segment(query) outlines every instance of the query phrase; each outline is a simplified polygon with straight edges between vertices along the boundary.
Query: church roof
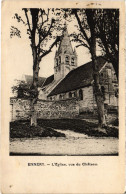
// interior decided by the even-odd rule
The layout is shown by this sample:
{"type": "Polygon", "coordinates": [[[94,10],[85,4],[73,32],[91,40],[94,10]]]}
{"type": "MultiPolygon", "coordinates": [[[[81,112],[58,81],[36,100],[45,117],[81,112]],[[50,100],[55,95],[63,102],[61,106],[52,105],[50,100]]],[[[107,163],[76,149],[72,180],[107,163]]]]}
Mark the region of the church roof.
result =
{"type": "MultiPolygon", "coordinates": [[[[93,78],[92,74],[93,74],[92,62],[93,61],[89,62],[81,66],[80,66],[77,68],[68,73],[64,79],[54,88],[48,96],[48,97],[51,96],[58,94],[67,92],[75,90],[81,88],[91,85],[92,80],[93,82],[93,78]]],[[[106,60],[101,57],[99,57],[98,56],[97,61],[99,68],[99,70],[103,67],[106,62],[106,60]]]]}
{"type": "MultiPolygon", "coordinates": [[[[28,86],[31,86],[32,85],[33,77],[34,76],[29,75],[25,75],[25,80],[28,86]]],[[[43,84],[46,78],[44,77],[39,77],[38,80],[38,87],[41,87],[43,84]]]]}
{"type": "Polygon", "coordinates": [[[43,87],[51,83],[52,83],[52,82],[54,79],[54,74],[52,75],[47,78],[46,79],[44,83],[43,82],[43,87]]]}
{"type": "Polygon", "coordinates": [[[62,49],[63,50],[65,54],[69,54],[73,55],[74,53],[70,39],[67,28],[66,23],[65,25],[62,37],[58,50],[59,51],[55,54],[59,54],[62,53],[62,49]]]}

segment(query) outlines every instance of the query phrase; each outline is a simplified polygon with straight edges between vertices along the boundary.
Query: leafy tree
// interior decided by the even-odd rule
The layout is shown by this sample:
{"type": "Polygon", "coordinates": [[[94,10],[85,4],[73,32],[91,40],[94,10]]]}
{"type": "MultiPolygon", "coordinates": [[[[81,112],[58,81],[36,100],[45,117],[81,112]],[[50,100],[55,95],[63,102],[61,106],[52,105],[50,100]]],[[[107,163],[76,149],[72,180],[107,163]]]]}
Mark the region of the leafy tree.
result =
{"type": "Polygon", "coordinates": [[[32,99],[33,93],[32,95],[32,90],[31,90],[29,85],[24,81],[20,80],[14,80],[17,82],[12,88],[12,92],[17,94],[17,98],[30,99],[32,99]]]}
{"type": "Polygon", "coordinates": [[[119,64],[119,10],[117,9],[101,9],[99,10],[98,11],[97,17],[96,19],[97,27],[96,31],[99,45],[101,48],[104,55],[105,59],[112,63],[118,80],[119,64]]]}
{"type": "MultiPolygon", "coordinates": [[[[26,21],[23,20],[21,16],[20,16],[16,13],[14,17],[15,18],[25,26],[27,27],[27,31],[28,37],[30,41],[30,45],[32,50],[33,62],[33,82],[31,87],[30,88],[32,94],[31,105],[31,125],[37,126],[37,117],[35,109],[35,104],[37,103],[38,95],[38,79],[40,67],[40,63],[44,57],[50,53],[55,45],[57,45],[60,40],[60,36],[58,36],[58,32],[61,32],[62,29],[61,16],[59,9],[50,9],[44,10],[46,9],[30,8],[31,9],[24,8],[23,11],[24,12],[26,21]]],[[[11,26],[10,37],[17,36],[21,39],[21,31],[17,28],[13,26],[11,26]]]]}
{"type": "Polygon", "coordinates": [[[105,124],[104,109],[104,96],[101,89],[99,81],[99,68],[97,62],[97,54],[96,45],[97,41],[96,36],[96,24],[95,19],[97,12],[97,10],[91,9],[72,9],[72,14],[74,14],[78,24],[78,33],[73,33],[74,40],[78,42],[79,43],[78,46],[83,46],[87,48],[88,48],[89,51],[92,59],[93,69],[94,87],[94,92],[97,105],[98,115],[99,123],[99,127],[101,127],[105,124]]]}
{"type": "Polygon", "coordinates": [[[93,68],[94,88],[94,92],[97,105],[99,124],[100,127],[104,126],[105,122],[104,109],[104,95],[99,80],[99,68],[97,62],[97,46],[101,47],[102,52],[104,56],[108,61],[112,63],[116,73],[116,74],[118,78],[118,72],[119,50],[118,52],[119,44],[119,15],[118,10],[114,10],[94,9],[72,9],[71,12],[75,17],[78,24],[76,32],[72,34],[73,38],[74,41],[78,42],[78,46],[76,47],[82,46],[86,47],[89,51],[92,59],[93,68]]]}

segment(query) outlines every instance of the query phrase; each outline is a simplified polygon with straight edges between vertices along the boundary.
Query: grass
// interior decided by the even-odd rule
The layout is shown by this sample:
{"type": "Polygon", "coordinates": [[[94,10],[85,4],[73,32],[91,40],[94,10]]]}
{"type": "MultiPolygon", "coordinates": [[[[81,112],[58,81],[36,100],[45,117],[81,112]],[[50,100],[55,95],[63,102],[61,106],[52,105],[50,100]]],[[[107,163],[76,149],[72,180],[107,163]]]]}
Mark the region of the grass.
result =
{"type": "Polygon", "coordinates": [[[30,127],[29,121],[19,121],[11,122],[10,125],[10,137],[13,138],[33,137],[65,137],[64,133],[63,132],[65,130],[70,130],[76,132],[85,134],[90,136],[97,137],[118,137],[118,129],[114,127],[105,127],[106,134],[102,131],[99,131],[98,128],[97,124],[92,122],[88,122],[84,120],[78,119],[40,119],[42,120],[38,120],[38,126],[36,127],[30,127]],[[58,132],[52,129],[63,129],[62,133],[58,132]]]}
{"type": "Polygon", "coordinates": [[[65,137],[65,134],[63,133],[58,132],[54,130],[53,129],[48,127],[49,128],[42,127],[38,125],[37,127],[30,126],[30,122],[26,121],[14,121],[16,122],[11,122],[10,125],[10,138],[25,138],[42,137],[65,137]]]}
{"type": "Polygon", "coordinates": [[[99,137],[118,137],[118,129],[114,127],[108,127],[110,126],[105,127],[105,129],[106,133],[102,132],[103,131],[98,131],[98,125],[96,123],[90,122],[84,120],[74,119],[53,119],[47,120],[41,119],[43,120],[38,120],[39,127],[40,126],[47,127],[51,127],[55,129],[70,130],[76,132],[85,134],[90,136],[99,137]]]}

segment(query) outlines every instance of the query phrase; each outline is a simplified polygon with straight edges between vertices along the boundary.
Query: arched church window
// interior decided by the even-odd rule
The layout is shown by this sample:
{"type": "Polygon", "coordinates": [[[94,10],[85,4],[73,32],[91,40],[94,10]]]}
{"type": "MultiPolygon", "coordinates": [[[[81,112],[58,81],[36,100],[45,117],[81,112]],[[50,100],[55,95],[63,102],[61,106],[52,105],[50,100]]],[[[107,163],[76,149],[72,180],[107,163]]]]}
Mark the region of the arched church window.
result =
{"type": "Polygon", "coordinates": [[[60,93],[59,98],[60,99],[62,99],[62,95],[60,93]]]}
{"type": "Polygon", "coordinates": [[[82,100],[83,100],[83,92],[81,88],[79,91],[79,99],[82,100]]]}
{"type": "Polygon", "coordinates": [[[71,65],[74,65],[74,57],[72,57],[71,60],[71,65]]]}
{"type": "Polygon", "coordinates": [[[75,98],[76,96],[77,98],[77,92],[76,91],[73,93],[75,98]]]}
{"type": "Polygon", "coordinates": [[[103,86],[101,86],[101,90],[104,95],[105,92],[105,87],[103,86]]]}
{"type": "Polygon", "coordinates": [[[68,55],[67,57],[66,55],[65,60],[66,64],[69,64],[69,60],[70,60],[68,55]]]}
{"type": "Polygon", "coordinates": [[[69,98],[72,98],[72,94],[73,93],[69,92],[69,98]]]}

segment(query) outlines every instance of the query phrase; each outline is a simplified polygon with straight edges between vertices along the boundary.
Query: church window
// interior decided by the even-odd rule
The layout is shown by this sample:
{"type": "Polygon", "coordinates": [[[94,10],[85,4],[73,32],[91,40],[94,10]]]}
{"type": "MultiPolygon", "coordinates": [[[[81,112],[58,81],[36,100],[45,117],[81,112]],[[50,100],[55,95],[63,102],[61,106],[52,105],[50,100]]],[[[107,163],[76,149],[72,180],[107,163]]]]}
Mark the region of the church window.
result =
{"type": "Polygon", "coordinates": [[[72,94],[73,93],[69,92],[69,98],[72,98],[72,94]]]}
{"type": "Polygon", "coordinates": [[[60,93],[59,98],[60,99],[62,99],[62,95],[60,93]]]}
{"type": "Polygon", "coordinates": [[[101,90],[104,95],[105,92],[105,87],[103,86],[101,86],[101,90]]]}
{"type": "Polygon", "coordinates": [[[63,100],[65,98],[65,94],[63,94],[62,97],[63,100]]]}
{"type": "Polygon", "coordinates": [[[79,99],[82,100],[83,100],[83,92],[81,88],[79,91],[79,99]]]}
{"type": "Polygon", "coordinates": [[[69,56],[66,56],[65,59],[66,64],[69,64],[69,56]]]}
{"type": "Polygon", "coordinates": [[[74,58],[72,56],[71,61],[71,65],[74,65],[74,58]]]}
{"type": "Polygon", "coordinates": [[[76,90],[73,94],[74,97],[78,97],[77,96],[76,90]]]}

